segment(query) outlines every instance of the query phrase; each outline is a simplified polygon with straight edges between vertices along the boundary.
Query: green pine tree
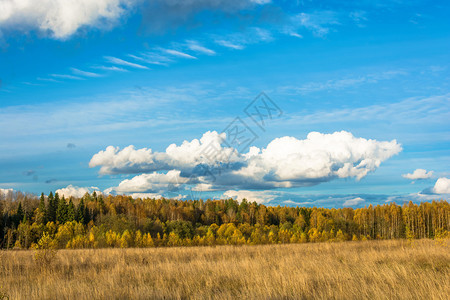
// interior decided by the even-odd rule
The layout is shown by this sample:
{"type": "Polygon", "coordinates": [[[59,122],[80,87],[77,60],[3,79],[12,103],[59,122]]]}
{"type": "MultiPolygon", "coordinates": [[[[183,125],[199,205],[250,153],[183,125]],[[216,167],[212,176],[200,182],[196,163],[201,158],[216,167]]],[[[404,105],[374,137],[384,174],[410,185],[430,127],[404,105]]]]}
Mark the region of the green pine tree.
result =
{"type": "Polygon", "coordinates": [[[60,224],[64,224],[68,219],[68,207],[64,196],[62,196],[62,198],[58,201],[58,205],[56,213],[56,219],[60,224]]]}
{"type": "Polygon", "coordinates": [[[54,222],[56,221],[56,214],[57,206],[59,198],[58,194],[56,192],[55,197],[54,197],[52,192],[50,192],[48,196],[48,204],[46,212],[47,212],[46,219],[46,221],[51,222],[51,221],[54,222]]]}
{"type": "Polygon", "coordinates": [[[81,199],[76,211],[76,221],[80,223],[85,223],[85,213],[86,207],[85,207],[83,198],[81,199]]]}
{"type": "Polygon", "coordinates": [[[24,210],[23,210],[21,202],[20,201],[15,215],[15,222],[17,227],[22,220],[23,222],[23,220],[25,216],[24,210]]]}
{"type": "Polygon", "coordinates": [[[34,218],[35,222],[36,222],[39,224],[46,224],[46,218],[47,214],[46,210],[45,197],[44,193],[41,193],[40,200],[40,202],[37,210],[36,211],[34,218]]]}
{"type": "Polygon", "coordinates": [[[72,200],[72,198],[70,198],[69,201],[67,215],[67,221],[72,221],[76,220],[76,209],[74,204],[72,200]]]}

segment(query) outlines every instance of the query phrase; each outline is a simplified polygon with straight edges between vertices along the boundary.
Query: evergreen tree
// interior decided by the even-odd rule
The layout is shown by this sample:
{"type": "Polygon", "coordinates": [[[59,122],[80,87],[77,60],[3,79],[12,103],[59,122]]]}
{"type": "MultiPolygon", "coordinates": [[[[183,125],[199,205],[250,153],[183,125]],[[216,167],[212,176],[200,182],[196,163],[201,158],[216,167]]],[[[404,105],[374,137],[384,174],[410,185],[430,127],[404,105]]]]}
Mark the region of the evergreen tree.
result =
{"type": "Polygon", "coordinates": [[[17,208],[15,216],[15,225],[18,226],[19,224],[24,218],[25,217],[24,210],[23,210],[21,202],[19,202],[18,208],[17,208]]]}
{"type": "Polygon", "coordinates": [[[106,209],[106,207],[104,202],[103,197],[101,194],[99,197],[99,207],[100,213],[101,215],[105,213],[106,209]]]}
{"type": "Polygon", "coordinates": [[[39,207],[38,207],[40,211],[41,212],[45,213],[46,209],[45,204],[45,198],[44,193],[41,193],[39,207]]]}
{"type": "Polygon", "coordinates": [[[55,222],[56,220],[56,213],[59,197],[57,193],[55,195],[55,197],[54,197],[52,192],[50,192],[48,196],[48,204],[46,212],[47,212],[46,221],[51,222],[55,222]]]}
{"type": "Polygon", "coordinates": [[[62,196],[62,198],[58,201],[58,205],[56,213],[56,219],[60,224],[64,224],[68,219],[68,207],[64,196],[62,196]]]}
{"type": "Polygon", "coordinates": [[[82,198],[77,208],[76,217],[76,221],[85,224],[89,223],[90,219],[90,216],[88,208],[85,206],[83,198],[82,198]]]}
{"type": "Polygon", "coordinates": [[[45,225],[46,222],[45,221],[45,216],[47,212],[46,212],[47,210],[45,208],[45,198],[44,193],[41,193],[41,197],[39,201],[39,211],[44,217],[42,221],[45,225]]]}
{"type": "Polygon", "coordinates": [[[82,198],[79,203],[76,210],[75,220],[80,223],[84,223],[84,202],[83,198],[82,198]]]}
{"type": "Polygon", "coordinates": [[[69,202],[67,209],[67,221],[72,221],[76,220],[76,209],[72,200],[70,197],[69,202]]]}

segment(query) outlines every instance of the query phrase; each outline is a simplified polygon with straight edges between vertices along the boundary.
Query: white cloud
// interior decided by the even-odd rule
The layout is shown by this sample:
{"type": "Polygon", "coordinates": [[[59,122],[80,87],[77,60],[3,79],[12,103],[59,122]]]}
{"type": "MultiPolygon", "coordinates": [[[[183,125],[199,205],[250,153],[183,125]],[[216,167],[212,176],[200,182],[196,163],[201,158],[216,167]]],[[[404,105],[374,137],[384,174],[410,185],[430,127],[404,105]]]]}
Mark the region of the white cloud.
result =
{"type": "Polygon", "coordinates": [[[189,40],[188,42],[187,40],[187,46],[190,50],[205,54],[210,55],[215,55],[216,53],[214,50],[207,48],[199,44],[198,42],[189,40]]]}
{"type": "Polygon", "coordinates": [[[355,177],[359,180],[380,166],[381,162],[400,152],[402,148],[395,140],[388,142],[381,142],[354,137],[350,132],[341,131],[330,134],[324,134],[317,132],[310,132],[305,140],[299,140],[293,137],[284,137],[275,139],[264,149],[253,149],[253,154],[249,154],[247,161],[247,166],[235,172],[245,177],[258,178],[259,180],[272,181],[274,185],[283,187],[300,186],[304,183],[317,183],[321,181],[327,181],[333,178],[342,178],[355,177]]]}
{"type": "Polygon", "coordinates": [[[296,37],[301,39],[304,37],[296,32],[291,31],[289,32],[288,33],[288,34],[294,37],[296,37]]]}
{"type": "Polygon", "coordinates": [[[361,203],[365,202],[365,200],[364,199],[360,197],[355,197],[357,198],[350,199],[345,201],[343,204],[344,207],[353,206],[355,206],[361,203]]]}
{"type": "MultiPolygon", "coordinates": [[[[128,195],[134,199],[139,198],[143,199],[147,198],[158,199],[162,198],[162,195],[155,193],[133,193],[128,195]]],[[[173,199],[175,199],[174,197],[173,199]]]]}
{"type": "Polygon", "coordinates": [[[226,198],[232,198],[236,200],[241,201],[245,198],[248,202],[266,203],[276,198],[276,196],[266,191],[260,191],[238,190],[240,191],[234,190],[229,190],[225,192],[224,192],[223,196],[226,198]]]}
{"type": "Polygon", "coordinates": [[[435,194],[450,194],[450,179],[445,177],[440,177],[436,182],[432,190],[435,194]]]}
{"type": "Polygon", "coordinates": [[[195,139],[190,142],[185,141],[179,146],[172,144],[168,146],[165,152],[153,152],[152,149],[145,148],[136,150],[133,145],[131,145],[121,150],[117,147],[110,146],[94,155],[89,164],[90,168],[100,166],[100,174],[138,173],[146,171],[167,170],[174,168],[184,169],[188,168],[192,169],[199,164],[210,164],[211,162],[207,154],[208,149],[215,149],[219,152],[215,153],[223,158],[222,159],[215,157],[213,163],[220,162],[227,158],[235,161],[237,157],[236,151],[231,148],[222,146],[221,144],[226,134],[219,134],[215,131],[209,131],[204,134],[200,140],[195,139]]]}
{"type": "Polygon", "coordinates": [[[219,45],[236,50],[240,50],[244,49],[246,45],[256,44],[263,42],[269,42],[274,39],[270,31],[262,28],[256,27],[250,27],[245,32],[241,33],[236,33],[230,34],[223,36],[213,36],[214,42],[219,45]]]}
{"type": "Polygon", "coordinates": [[[171,49],[164,49],[162,50],[168,54],[179,57],[184,58],[193,59],[197,59],[197,58],[189,54],[179,51],[171,49]]]}
{"type": "Polygon", "coordinates": [[[275,139],[262,149],[251,147],[248,153],[240,154],[234,149],[221,145],[227,136],[214,131],[205,133],[200,140],[185,141],[179,146],[172,144],[163,152],[155,152],[146,148],[136,150],[132,145],[121,150],[110,146],[94,155],[89,163],[90,167],[100,167],[100,174],[139,173],[153,172],[151,174],[143,174],[122,182],[115,190],[122,192],[160,191],[168,184],[167,175],[154,172],[165,170],[178,173],[177,182],[195,184],[194,189],[227,190],[231,188],[248,189],[270,189],[282,187],[286,188],[308,186],[314,185],[337,178],[355,178],[359,180],[378,168],[382,162],[400,152],[402,148],[395,140],[388,142],[354,137],[351,133],[343,131],[330,134],[312,132],[303,141],[290,136],[275,139]]]}
{"type": "Polygon", "coordinates": [[[0,196],[7,196],[9,194],[14,192],[15,191],[11,188],[7,189],[0,188],[0,196]]]}
{"type": "Polygon", "coordinates": [[[425,179],[431,178],[433,174],[433,171],[429,171],[428,173],[425,169],[417,169],[412,173],[403,174],[402,177],[412,180],[416,180],[425,179]]]}
{"type": "Polygon", "coordinates": [[[142,61],[149,64],[167,66],[168,64],[168,62],[172,62],[172,60],[168,58],[157,54],[147,53],[143,53],[142,55],[143,57],[138,56],[131,54],[126,55],[136,60],[142,61]]]}
{"type": "Polygon", "coordinates": [[[138,64],[129,62],[118,58],[109,56],[105,56],[105,59],[114,64],[131,67],[141,69],[148,69],[148,67],[138,64]]]}
{"type": "Polygon", "coordinates": [[[71,71],[75,74],[80,76],[89,77],[101,77],[101,75],[96,73],[80,70],[75,68],[71,68],[71,71]]]}
{"type": "Polygon", "coordinates": [[[50,76],[61,79],[71,79],[80,80],[83,79],[77,76],[70,75],[64,74],[50,74],[50,76]]]}
{"type": "Polygon", "coordinates": [[[39,0],[38,2],[31,0],[2,0],[0,3],[0,27],[13,27],[19,29],[37,29],[43,32],[50,32],[51,36],[57,39],[64,39],[72,35],[80,28],[84,26],[95,27],[102,27],[109,26],[122,16],[134,1],[126,0],[79,0],[75,1],[59,0],[39,0]]]}
{"type": "Polygon", "coordinates": [[[316,11],[318,12],[306,13],[301,13],[293,17],[292,26],[297,27],[301,27],[305,28],[313,33],[316,37],[322,37],[326,36],[329,32],[332,25],[339,25],[336,12],[330,11],[316,11]]]}
{"type": "Polygon", "coordinates": [[[116,187],[111,188],[106,191],[110,193],[112,192],[122,194],[122,193],[145,192],[151,192],[151,193],[163,191],[176,190],[183,184],[187,183],[189,179],[181,177],[180,174],[181,172],[177,170],[171,170],[166,174],[154,172],[149,174],[143,174],[136,176],[131,179],[124,180],[116,187]]]}
{"type": "Polygon", "coordinates": [[[59,189],[54,192],[58,193],[61,196],[63,196],[67,198],[72,196],[78,198],[82,197],[87,193],[91,194],[92,192],[96,191],[97,193],[101,193],[98,188],[94,187],[79,187],[71,185],[68,185],[67,187],[59,189]]]}
{"type": "Polygon", "coordinates": [[[368,21],[368,20],[367,16],[366,18],[367,12],[363,11],[354,11],[349,13],[349,17],[360,27],[364,27],[364,22],[368,21]]]}
{"type": "Polygon", "coordinates": [[[238,44],[234,42],[232,42],[227,40],[219,39],[215,41],[217,44],[225,47],[237,50],[241,50],[245,48],[243,45],[238,44]]]}
{"type": "Polygon", "coordinates": [[[127,72],[127,70],[125,69],[114,66],[94,66],[93,68],[109,71],[114,71],[127,72]]]}

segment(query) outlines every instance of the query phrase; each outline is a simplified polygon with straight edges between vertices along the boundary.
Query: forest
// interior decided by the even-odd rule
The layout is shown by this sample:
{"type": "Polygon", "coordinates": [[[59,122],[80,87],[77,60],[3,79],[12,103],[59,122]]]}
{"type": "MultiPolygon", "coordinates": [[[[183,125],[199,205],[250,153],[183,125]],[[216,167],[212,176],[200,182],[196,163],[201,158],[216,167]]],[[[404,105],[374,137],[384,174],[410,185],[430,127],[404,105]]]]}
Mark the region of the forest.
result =
{"type": "Polygon", "coordinates": [[[10,193],[0,197],[0,248],[13,249],[37,249],[44,242],[54,248],[62,249],[91,248],[131,248],[185,246],[243,245],[321,242],[334,242],[352,240],[368,240],[442,238],[449,236],[450,224],[450,204],[444,200],[416,204],[411,202],[400,205],[393,203],[354,209],[350,208],[339,208],[335,209],[295,207],[268,206],[244,200],[240,202],[232,199],[220,200],[188,200],[137,198],[87,193],[81,198],[67,198],[51,192],[46,197],[43,193],[40,197],[19,192],[10,193]]]}

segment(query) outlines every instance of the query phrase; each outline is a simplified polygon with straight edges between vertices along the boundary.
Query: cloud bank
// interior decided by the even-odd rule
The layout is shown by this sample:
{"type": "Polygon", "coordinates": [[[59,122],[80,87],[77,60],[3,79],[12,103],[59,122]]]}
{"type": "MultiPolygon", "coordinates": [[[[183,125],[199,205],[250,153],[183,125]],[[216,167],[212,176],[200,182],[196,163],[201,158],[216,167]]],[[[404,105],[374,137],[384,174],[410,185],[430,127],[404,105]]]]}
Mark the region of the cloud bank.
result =
{"type": "Polygon", "coordinates": [[[274,139],[264,148],[251,147],[247,153],[239,153],[235,148],[225,146],[226,134],[208,131],[199,140],[185,141],[180,145],[172,144],[163,152],[155,152],[150,148],[136,149],[131,145],[121,150],[116,147],[110,146],[94,155],[89,163],[89,167],[100,167],[99,174],[130,174],[145,173],[123,181],[118,186],[110,189],[119,192],[160,192],[168,189],[175,184],[192,184],[195,190],[205,188],[210,191],[228,191],[236,189],[248,190],[286,188],[310,186],[340,178],[355,178],[359,180],[377,169],[382,162],[399,153],[403,149],[396,140],[388,141],[380,141],[354,137],[351,133],[344,131],[327,134],[312,132],[303,140],[288,136],[274,139]]]}

